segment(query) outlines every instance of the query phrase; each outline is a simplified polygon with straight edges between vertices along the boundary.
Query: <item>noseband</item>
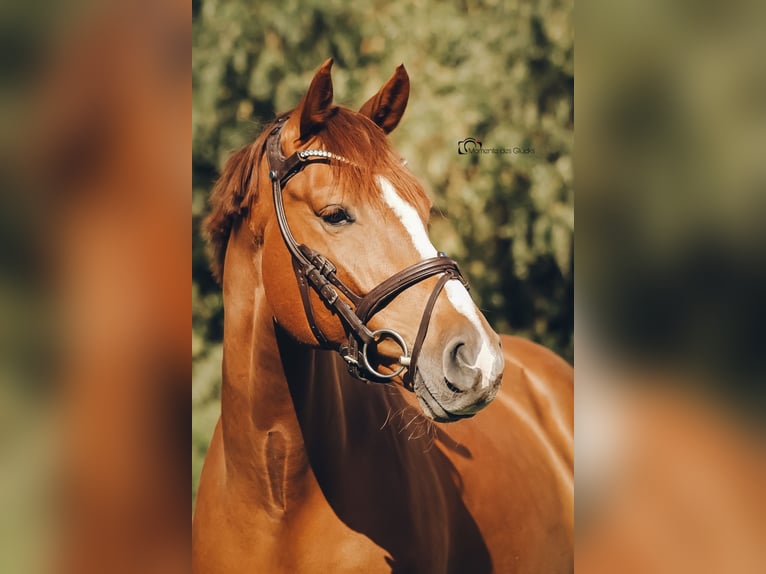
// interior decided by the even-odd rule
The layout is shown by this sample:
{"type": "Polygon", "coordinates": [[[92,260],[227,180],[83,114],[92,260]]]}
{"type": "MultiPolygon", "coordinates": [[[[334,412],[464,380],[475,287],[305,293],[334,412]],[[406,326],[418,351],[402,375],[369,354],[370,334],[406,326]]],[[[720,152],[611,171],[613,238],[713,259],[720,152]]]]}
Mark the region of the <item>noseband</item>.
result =
{"type": "Polygon", "coordinates": [[[438,256],[421,261],[393,275],[362,296],[358,295],[338,278],[335,265],[321,254],[295,240],[288,223],[283,202],[282,189],[293,176],[309,165],[315,163],[328,164],[334,162],[351,165],[350,160],[324,150],[300,150],[286,158],[281,154],[280,135],[287,117],[280,117],[265,142],[272,184],[274,203],[280,232],[290,253],[308,323],[321,348],[336,350],[346,362],[350,373],[360,380],[375,382],[387,382],[407,370],[403,378],[406,387],[413,388],[419,354],[426,336],[432,312],[439,294],[449,280],[459,280],[467,287],[456,262],[442,253],[438,256]],[[425,306],[419,329],[411,353],[403,337],[394,330],[385,328],[372,331],[367,327],[368,321],[402,292],[425,279],[437,275],[441,275],[425,306]],[[347,334],[347,341],[338,345],[330,342],[316,323],[309,289],[314,290],[327,307],[339,317],[347,334]],[[399,368],[389,373],[380,373],[370,361],[369,352],[385,339],[394,341],[403,351],[399,359],[399,368]]]}

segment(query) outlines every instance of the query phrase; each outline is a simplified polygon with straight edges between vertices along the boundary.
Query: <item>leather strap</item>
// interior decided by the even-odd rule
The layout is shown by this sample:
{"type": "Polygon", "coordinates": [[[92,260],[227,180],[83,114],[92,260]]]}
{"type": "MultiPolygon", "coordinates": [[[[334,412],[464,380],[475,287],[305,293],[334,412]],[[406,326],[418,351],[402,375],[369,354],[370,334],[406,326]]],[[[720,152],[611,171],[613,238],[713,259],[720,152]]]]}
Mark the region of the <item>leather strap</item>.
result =
{"type": "Polygon", "coordinates": [[[412,286],[432,276],[445,272],[451,272],[455,274],[455,278],[463,279],[459,271],[458,264],[453,260],[445,256],[436,256],[419,262],[395,274],[375,287],[365,296],[361,300],[356,309],[357,315],[365,322],[391,302],[398,294],[412,286]]]}
{"type": "Polygon", "coordinates": [[[448,281],[459,278],[455,276],[450,272],[446,272],[438,281],[430,296],[423,313],[420,325],[411,354],[410,367],[405,375],[403,379],[405,386],[411,390],[414,390],[414,383],[417,372],[417,363],[421,349],[426,337],[432,313],[439,295],[448,281]]]}
{"type": "Polygon", "coordinates": [[[321,346],[327,348],[332,347],[321,330],[317,326],[314,315],[313,308],[310,297],[309,284],[304,272],[304,268],[297,264],[296,260],[293,260],[293,265],[303,305],[307,320],[313,334],[321,346]]]}

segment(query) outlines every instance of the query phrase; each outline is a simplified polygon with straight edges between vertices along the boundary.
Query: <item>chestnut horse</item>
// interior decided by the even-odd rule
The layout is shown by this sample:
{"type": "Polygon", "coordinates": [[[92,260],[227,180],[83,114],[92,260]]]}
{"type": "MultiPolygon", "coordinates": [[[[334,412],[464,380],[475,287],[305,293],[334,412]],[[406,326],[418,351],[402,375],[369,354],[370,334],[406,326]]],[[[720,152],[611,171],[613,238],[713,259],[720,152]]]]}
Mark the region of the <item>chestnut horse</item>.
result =
{"type": "Polygon", "coordinates": [[[389,146],[386,136],[400,121],[409,96],[409,79],[403,67],[357,112],[334,105],[329,59],[318,71],[300,105],[271,124],[257,140],[231,156],[213,192],[206,228],[215,249],[214,270],[222,284],[225,309],[222,408],[201,476],[193,527],[193,565],[196,573],[546,573],[573,571],[573,369],[543,347],[521,339],[496,336],[469,297],[456,264],[433,247],[426,234],[430,204],[422,188],[389,146]]]}

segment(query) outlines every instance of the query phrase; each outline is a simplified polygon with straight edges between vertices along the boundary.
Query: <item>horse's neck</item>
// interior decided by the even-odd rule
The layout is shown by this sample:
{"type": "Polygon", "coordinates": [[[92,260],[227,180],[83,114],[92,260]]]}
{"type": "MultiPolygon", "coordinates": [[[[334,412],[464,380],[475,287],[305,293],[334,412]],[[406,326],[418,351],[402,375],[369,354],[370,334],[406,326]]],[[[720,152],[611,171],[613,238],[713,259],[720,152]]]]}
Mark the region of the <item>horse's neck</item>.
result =
{"type": "Polygon", "coordinates": [[[251,248],[243,234],[236,233],[230,240],[245,243],[228,249],[224,282],[225,319],[221,420],[228,482],[254,503],[279,514],[309,494],[306,490],[313,485],[302,431],[291,392],[305,392],[300,402],[305,423],[321,425],[323,438],[342,447],[345,430],[344,419],[340,410],[340,396],[333,396],[338,387],[325,384],[320,395],[310,381],[315,352],[285,339],[277,342],[277,333],[260,279],[260,255],[251,248]],[[289,385],[283,362],[291,367],[289,385]],[[328,419],[319,413],[338,413],[328,419]],[[309,407],[315,399],[317,408],[309,407]]]}
{"type": "Polygon", "coordinates": [[[236,233],[230,241],[239,241],[237,249],[228,248],[224,284],[225,320],[221,419],[228,481],[253,502],[275,513],[281,513],[313,494],[306,489],[317,488],[311,472],[312,466],[324,492],[341,491],[348,476],[359,475],[360,453],[368,451],[371,438],[381,450],[392,450],[386,458],[387,470],[396,466],[398,457],[407,456],[409,448],[424,449],[417,439],[428,433],[421,418],[394,388],[369,386],[349,380],[343,365],[334,354],[316,351],[296,343],[275,325],[260,280],[260,259],[243,233],[236,233]],[[405,434],[400,431],[409,422],[405,434]]]}
{"type": "Polygon", "coordinates": [[[228,488],[235,490],[252,504],[266,508],[270,512],[282,513],[299,490],[305,487],[308,466],[300,430],[282,368],[271,317],[260,280],[260,254],[253,249],[252,241],[247,233],[240,229],[233,233],[227,250],[223,284],[225,312],[221,410],[221,426],[228,488]]]}

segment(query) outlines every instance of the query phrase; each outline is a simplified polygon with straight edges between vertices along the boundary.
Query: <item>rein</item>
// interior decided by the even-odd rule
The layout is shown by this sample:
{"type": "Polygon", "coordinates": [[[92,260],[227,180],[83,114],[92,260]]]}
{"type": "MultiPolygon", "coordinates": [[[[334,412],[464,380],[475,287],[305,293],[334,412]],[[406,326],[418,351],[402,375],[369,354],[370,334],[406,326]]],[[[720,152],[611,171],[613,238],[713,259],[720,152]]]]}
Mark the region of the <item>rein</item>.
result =
{"type": "Polygon", "coordinates": [[[426,336],[432,312],[439,294],[449,280],[458,280],[468,287],[459,269],[457,262],[443,254],[418,262],[393,275],[362,296],[358,295],[338,278],[337,269],[331,261],[309,247],[296,241],[290,229],[284,207],[282,189],[292,177],[311,164],[337,162],[352,165],[348,159],[324,150],[300,150],[285,158],[281,152],[280,135],[287,116],[278,119],[267,139],[266,144],[275,209],[280,232],[290,253],[307,321],[321,348],[335,350],[346,361],[349,371],[355,378],[370,382],[388,382],[406,370],[403,380],[406,387],[413,390],[419,354],[426,336]],[[403,291],[434,275],[441,275],[426,304],[411,354],[404,339],[397,331],[385,328],[372,331],[367,327],[367,322],[403,291]],[[309,289],[314,290],[325,305],[339,317],[346,332],[347,340],[339,345],[331,343],[316,323],[309,289]],[[369,359],[369,351],[386,339],[394,341],[400,348],[403,354],[398,358],[399,368],[389,373],[382,373],[375,368],[369,359]]]}

